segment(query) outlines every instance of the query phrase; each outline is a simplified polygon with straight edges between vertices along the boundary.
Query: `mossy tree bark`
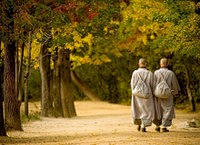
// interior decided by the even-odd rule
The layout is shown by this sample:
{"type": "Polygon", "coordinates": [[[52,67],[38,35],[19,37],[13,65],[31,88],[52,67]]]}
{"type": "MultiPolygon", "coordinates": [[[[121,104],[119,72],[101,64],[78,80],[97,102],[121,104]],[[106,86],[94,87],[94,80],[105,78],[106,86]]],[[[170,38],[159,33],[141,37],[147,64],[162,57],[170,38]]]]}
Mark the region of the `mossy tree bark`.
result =
{"type": "Polygon", "coordinates": [[[49,106],[50,90],[50,55],[47,48],[48,48],[48,45],[43,45],[40,50],[40,70],[42,85],[42,97],[41,110],[42,108],[41,112],[41,116],[47,117],[48,115],[49,117],[49,106]]]}
{"type": "Polygon", "coordinates": [[[70,72],[70,50],[61,50],[60,49],[59,54],[60,68],[60,72],[61,78],[60,82],[61,92],[61,98],[62,104],[63,116],[68,118],[76,116],[76,113],[74,103],[74,98],[72,89],[72,84],[70,72]]]}
{"type": "Polygon", "coordinates": [[[58,49],[56,49],[55,55],[53,57],[54,66],[53,73],[52,91],[53,100],[54,108],[54,116],[57,117],[63,117],[62,105],[61,102],[61,94],[60,90],[61,92],[60,82],[61,78],[60,77],[60,71],[61,67],[60,66],[61,62],[59,61],[58,60],[58,49]]]}

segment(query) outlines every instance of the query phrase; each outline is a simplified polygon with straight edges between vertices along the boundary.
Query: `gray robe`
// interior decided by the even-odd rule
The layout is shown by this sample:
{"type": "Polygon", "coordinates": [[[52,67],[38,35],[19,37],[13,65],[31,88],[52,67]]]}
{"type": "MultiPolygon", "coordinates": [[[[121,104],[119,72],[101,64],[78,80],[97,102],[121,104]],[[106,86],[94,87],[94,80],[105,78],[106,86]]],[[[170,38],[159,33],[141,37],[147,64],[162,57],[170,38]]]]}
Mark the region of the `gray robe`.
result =
{"type": "Polygon", "coordinates": [[[156,111],[154,123],[159,126],[160,125],[162,125],[164,127],[171,126],[172,124],[172,119],[175,118],[174,105],[174,101],[173,97],[179,93],[180,89],[177,79],[173,71],[169,70],[166,68],[160,68],[160,69],[155,71],[154,76],[154,90],[158,83],[162,81],[162,78],[163,76],[166,81],[168,85],[171,89],[173,91],[173,95],[171,96],[167,99],[163,99],[155,97],[154,96],[155,110],[156,111]],[[161,76],[161,72],[162,74],[162,76],[161,76]]]}
{"type": "Polygon", "coordinates": [[[149,126],[151,125],[153,120],[155,116],[154,116],[155,114],[154,105],[152,92],[153,86],[153,76],[152,72],[149,71],[145,68],[139,68],[139,69],[134,71],[132,75],[131,82],[131,86],[132,92],[133,90],[140,80],[140,79],[138,75],[138,72],[141,77],[146,83],[149,89],[150,95],[148,99],[138,98],[140,97],[134,96],[132,94],[131,107],[132,117],[134,124],[139,125],[141,125],[141,123],[145,126],[143,127],[149,126]]]}

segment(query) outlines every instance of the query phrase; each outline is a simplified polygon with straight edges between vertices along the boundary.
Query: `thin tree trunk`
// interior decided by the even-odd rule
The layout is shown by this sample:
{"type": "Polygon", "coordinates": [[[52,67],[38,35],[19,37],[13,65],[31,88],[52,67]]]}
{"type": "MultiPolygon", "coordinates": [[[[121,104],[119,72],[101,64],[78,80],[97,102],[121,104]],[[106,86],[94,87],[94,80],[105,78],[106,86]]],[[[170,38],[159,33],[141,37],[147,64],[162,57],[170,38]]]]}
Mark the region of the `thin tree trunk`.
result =
{"type": "MultiPolygon", "coordinates": [[[[3,99],[2,90],[3,76],[3,65],[4,64],[0,63],[0,136],[7,136],[4,124],[4,120],[3,109],[3,99]]],[[[0,43],[0,57],[1,55],[2,50],[1,47],[1,41],[0,43]]],[[[0,61],[0,62],[4,62],[2,61],[0,61]]],[[[1,57],[0,59],[2,59],[1,57]]]]}
{"type": "MultiPolygon", "coordinates": [[[[4,124],[3,110],[3,97],[1,93],[1,89],[0,91],[0,136],[7,136],[4,124]]],[[[1,75],[1,74],[0,73],[0,75],[1,75]]]]}
{"type": "Polygon", "coordinates": [[[62,102],[63,116],[68,118],[76,116],[76,113],[74,103],[74,97],[72,93],[71,77],[70,72],[70,50],[60,50],[59,53],[59,57],[61,64],[60,66],[61,70],[60,69],[61,75],[61,79],[60,83],[61,89],[61,98],[62,102]]]}
{"type": "Polygon", "coordinates": [[[5,122],[8,126],[10,128],[17,130],[22,130],[21,122],[20,117],[20,103],[18,100],[16,91],[15,86],[15,55],[16,49],[15,44],[14,42],[6,43],[4,41],[4,93],[5,111],[5,122]]]}
{"type": "Polygon", "coordinates": [[[42,104],[41,102],[42,107],[40,108],[42,108],[41,113],[42,116],[47,117],[49,112],[49,105],[50,89],[50,76],[49,78],[50,72],[50,57],[49,53],[47,49],[48,48],[47,45],[43,45],[41,48],[40,53],[40,70],[42,85],[42,104]]]}
{"type": "Polygon", "coordinates": [[[52,90],[53,94],[51,95],[53,95],[54,109],[54,116],[57,117],[63,117],[63,114],[61,100],[61,94],[60,90],[61,92],[60,85],[60,62],[58,60],[58,50],[56,50],[56,52],[53,58],[54,65],[53,74],[53,80],[52,84],[53,90],[52,88],[53,92],[52,90]]]}
{"type": "Polygon", "coordinates": [[[31,57],[31,50],[32,36],[30,35],[32,35],[30,31],[29,34],[29,39],[28,54],[28,61],[26,67],[25,79],[24,94],[24,112],[27,117],[28,115],[28,81],[30,73],[30,67],[31,63],[30,65],[31,57]]]}
{"type": "Polygon", "coordinates": [[[23,79],[22,75],[23,75],[22,69],[23,65],[24,51],[25,44],[24,41],[20,50],[20,55],[21,53],[20,58],[19,65],[18,80],[18,98],[20,102],[22,102],[23,92],[23,79]]]}
{"type": "MultiPolygon", "coordinates": [[[[17,98],[18,96],[18,44],[16,41],[15,47],[16,45],[15,49],[16,47],[15,58],[15,91],[17,98]]],[[[21,105],[21,102],[20,103],[21,105]]]]}
{"type": "Polygon", "coordinates": [[[187,92],[191,107],[191,111],[196,111],[196,108],[194,98],[192,95],[190,85],[189,71],[187,66],[185,66],[185,68],[186,72],[185,70],[186,76],[186,84],[187,82],[186,87],[187,92]]]}
{"type": "Polygon", "coordinates": [[[51,83],[53,79],[52,76],[53,78],[53,73],[52,75],[53,72],[50,68],[50,61],[49,64],[49,90],[50,88],[49,92],[48,105],[48,115],[51,116],[49,115],[54,116],[53,103],[53,96],[51,95],[52,93],[51,94],[52,90],[52,86],[51,83]]]}
{"type": "Polygon", "coordinates": [[[75,71],[71,71],[71,76],[72,80],[78,87],[81,91],[83,91],[84,94],[93,101],[100,101],[99,97],[84,83],[80,80],[80,78],[76,75],[75,71]]]}

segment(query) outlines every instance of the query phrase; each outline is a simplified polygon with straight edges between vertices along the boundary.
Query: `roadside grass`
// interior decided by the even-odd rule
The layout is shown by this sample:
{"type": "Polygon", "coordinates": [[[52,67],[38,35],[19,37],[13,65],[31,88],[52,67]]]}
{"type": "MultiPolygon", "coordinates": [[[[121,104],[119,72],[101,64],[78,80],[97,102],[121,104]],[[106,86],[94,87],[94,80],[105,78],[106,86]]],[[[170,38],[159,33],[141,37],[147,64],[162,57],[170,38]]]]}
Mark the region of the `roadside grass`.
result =
{"type": "Polygon", "coordinates": [[[24,110],[24,101],[21,105],[21,109],[20,107],[21,113],[20,111],[21,115],[21,122],[24,123],[31,121],[40,120],[41,118],[41,103],[38,101],[34,102],[29,102],[28,112],[28,116],[25,115],[24,110]]]}
{"type": "Polygon", "coordinates": [[[40,112],[38,111],[30,113],[29,114],[27,117],[24,113],[25,112],[21,112],[21,122],[24,123],[31,121],[40,120],[40,112]]]}

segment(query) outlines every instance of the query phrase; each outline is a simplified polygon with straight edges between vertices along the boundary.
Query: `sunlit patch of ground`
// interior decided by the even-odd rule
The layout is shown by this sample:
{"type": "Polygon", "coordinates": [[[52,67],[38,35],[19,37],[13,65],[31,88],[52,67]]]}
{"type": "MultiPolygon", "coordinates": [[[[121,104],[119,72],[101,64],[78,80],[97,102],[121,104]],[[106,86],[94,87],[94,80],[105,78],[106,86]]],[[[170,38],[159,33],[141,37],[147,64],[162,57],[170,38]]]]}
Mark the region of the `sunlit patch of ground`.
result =
{"type": "MultiPolygon", "coordinates": [[[[166,133],[158,133],[154,131],[154,126],[148,127],[146,133],[138,132],[136,128],[132,123],[130,112],[130,106],[112,104],[105,102],[79,101],[75,103],[77,113],[77,117],[71,118],[41,118],[41,120],[33,121],[23,124],[23,131],[9,131],[8,133],[9,137],[0,137],[0,143],[8,145],[9,144],[19,144],[54,145],[69,145],[67,144],[78,145],[142,145],[199,145],[200,143],[200,129],[196,128],[190,127],[187,122],[199,116],[199,113],[187,113],[180,110],[176,110],[176,118],[173,122],[173,126],[170,128],[170,132],[166,133]]],[[[30,104],[30,111],[38,111],[40,108],[40,102],[35,102],[30,104]]]]}

